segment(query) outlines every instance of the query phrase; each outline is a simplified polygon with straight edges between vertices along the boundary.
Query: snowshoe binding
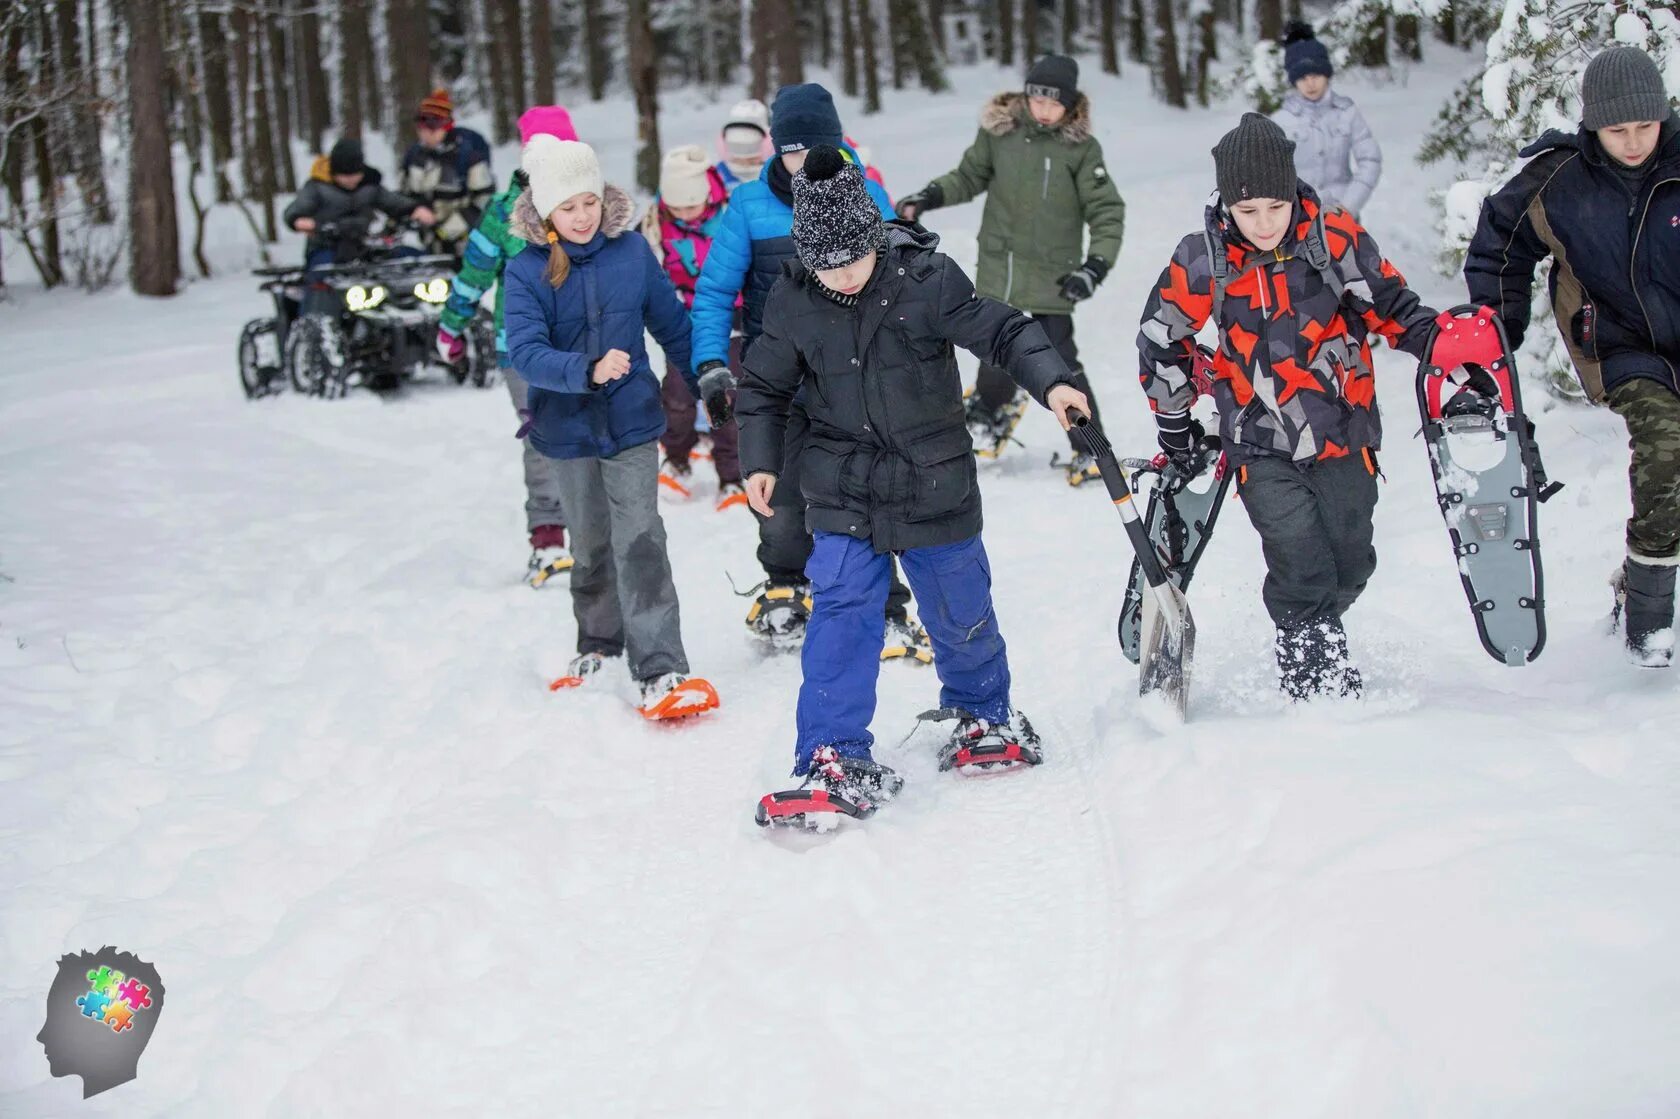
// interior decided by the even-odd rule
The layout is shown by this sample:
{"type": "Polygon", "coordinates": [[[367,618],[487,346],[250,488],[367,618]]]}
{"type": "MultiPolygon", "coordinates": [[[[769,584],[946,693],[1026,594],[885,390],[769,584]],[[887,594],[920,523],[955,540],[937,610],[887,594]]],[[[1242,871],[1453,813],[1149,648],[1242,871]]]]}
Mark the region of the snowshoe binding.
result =
{"type": "Polygon", "coordinates": [[[566,546],[561,545],[533,549],[527,568],[526,583],[534,589],[541,588],[551,580],[570,571],[574,565],[574,559],[566,546]]]}
{"type": "Polygon", "coordinates": [[[587,652],[574,657],[568,666],[566,673],[550,682],[547,689],[552,692],[581,687],[588,683],[606,667],[607,657],[600,652],[587,652]]]}
{"type": "Polygon", "coordinates": [[[983,404],[978,393],[971,389],[965,393],[965,418],[973,443],[976,457],[982,459],[996,459],[1008,443],[1014,441],[1013,433],[1030,409],[1031,399],[1025,390],[1018,390],[1012,399],[995,413],[983,404]]]}
{"type": "Polygon", "coordinates": [[[890,768],[866,759],[842,756],[832,745],[816,749],[804,782],[796,789],[766,794],[758,802],[754,817],[759,826],[795,827],[810,831],[826,831],[838,826],[842,818],[866,819],[901,791],[904,779],[890,768]]]}
{"type": "Polygon", "coordinates": [[[941,772],[953,770],[970,776],[1035,766],[1043,763],[1041,741],[1027,719],[1021,712],[1012,710],[1006,722],[993,724],[962,709],[944,708],[923,713],[918,721],[944,721],[954,719],[958,723],[939,752],[938,767],[941,772]]]}
{"type": "Polygon", "coordinates": [[[801,646],[812,609],[812,601],[808,585],[770,582],[762,585],[744,621],[750,630],[774,649],[793,649],[801,646]]]}
{"type": "Polygon", "coordinates": [[[1065,472],[1067,484],[1072,487],[1078,487],[1090,481],[1100,481],[1101,473],[1094,457],[1087,452],[1079,452],[1064,460],[1059,453],[1053,454],[1050,464],[1053,468],[1059,468],[1065,472]]]}
{"type": "Polygon", "coordinates": [[[1491,657],[1513,667],[1537,659],[1545,641],[1537,508],[1562,486],[1547,481],[1532,425],[1523,411],[1519,383],[1502,324],[1490,308],[1465,305],[1443,313],[1437,320],[1417,377],[1417,397],[1440,505],[1482,644],[1491,657]]]}
{"type": "MultiPolygon", "coordinates": [[[[1127,460],[1124,464],[1136,493],[1143,477],[1154,477],[1144,518],[1145,531],[1170,582],[1181,591],[1186,591],[1209,541],[1230,485],[1230,472],[1216,438],[1203,438],[1189,463],[1175,462],[1162,453],[1149,460],[1127,460]]],[[[1135,664],[1140,658],[1142,606],[1148,586],[1140,563],[1134,558],[1119,620],[1119,640],[1124,655],[1135,664]]]]}
{"type": "Polygon", "coordinates": [[[693,477],[691,463],[686,460],[680,461],[666,456],[661,466],[658,478],[658,484],[672,499],[686,501],[692,496],[693,477]]]}
{"type": "Polygon", "coordinates": [[[748,500],[742,484],[737,481],[720,483],[717,500],[715,504],[716,511],[721,511],[736,507],[743,507],[748,505],[748,500]]]}
{"type": "Polygon", "coordinates": [[[887,619],[885,630],[885,637],[880,659],[884,661],[897,660],[906,660],[912,663],[925,665],[933,662],[933,653],[930,641],[923,627],[907,617],[887,619]]]}
{"type": "Polygon", "coordinates": [[[641,701],[638,709],[643,716],[653,722],[693,717],[720,707],[720,699],[713,685],[705,679],[672,672],[645,680],[640,683],[641,701]]]}

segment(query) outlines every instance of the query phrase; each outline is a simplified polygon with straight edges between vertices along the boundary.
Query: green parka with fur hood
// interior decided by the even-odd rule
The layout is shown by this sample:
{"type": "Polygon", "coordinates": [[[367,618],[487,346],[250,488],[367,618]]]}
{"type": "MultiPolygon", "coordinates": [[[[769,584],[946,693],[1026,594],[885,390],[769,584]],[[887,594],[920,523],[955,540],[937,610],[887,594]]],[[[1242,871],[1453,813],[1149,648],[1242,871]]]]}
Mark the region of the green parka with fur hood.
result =
{"type": "Polygon", "coordinates": [[[1074,305],[1060,295],[1060,279],[1081,266],[1088,256],[1100,258],[1103,275],[1119,256],[1124,228],[1124,203],[1112,179],[1099,142],[1092,135],[1089,98],[1084,94],[1056,126],[1046,127],[1032,119],[1024,92],[1005,92],[991,99],[982,111],[979,132],[957,168],[930,184],[930,203],[951,206],[987,194],[980,232],[976,291],[1030,314],[1070,314],[1074,305]],[[1084,240],[1087,225],[1091,233],[1088,251],[1084,240]]]}

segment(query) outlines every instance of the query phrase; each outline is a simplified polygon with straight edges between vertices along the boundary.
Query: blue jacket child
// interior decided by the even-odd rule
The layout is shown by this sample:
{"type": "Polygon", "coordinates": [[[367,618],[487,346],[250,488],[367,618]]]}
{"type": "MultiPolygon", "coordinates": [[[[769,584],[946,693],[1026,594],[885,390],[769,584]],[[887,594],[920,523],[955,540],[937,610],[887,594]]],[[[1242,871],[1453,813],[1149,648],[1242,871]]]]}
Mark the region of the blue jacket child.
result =
{"type": "Polygon", "coordinates": [[[659,384],[647,358],[643,329],[651,331],[679,370],[689,366],[689,321],[673,286],[644,239],[631,232],[634,206],[626,194],[604,184],[595,154],[587,145],[539,134],[526,145],[521,160],[530,185],[514,206],[511,225],[530,243],[507,266],[505,320],[512,367],[530,384],[531,444],[556,464],[555,480],[570,522],[575,565],[570,579],[579,652],[559,684],[578,686],[603,669],[605,659],[625,655],[632,675],[642,686],[642,713],[653,719],[695,714],[717,705],[716,693],[704,680],[690,680],[681,638],[679,612],[657,500],[658,446],[665,424],[659,384]]]}

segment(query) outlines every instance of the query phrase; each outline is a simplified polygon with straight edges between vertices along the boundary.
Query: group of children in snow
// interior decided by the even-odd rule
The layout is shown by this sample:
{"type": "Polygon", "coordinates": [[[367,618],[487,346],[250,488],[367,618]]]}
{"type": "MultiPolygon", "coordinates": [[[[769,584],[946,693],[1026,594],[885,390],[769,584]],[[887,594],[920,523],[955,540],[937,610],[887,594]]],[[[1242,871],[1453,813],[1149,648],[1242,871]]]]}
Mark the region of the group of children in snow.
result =
{"type": "MultiPolygon", "coordinates": [[[[649,717],[678,717],[714,707],[717,692],[689,675],[657,498],[664,402],[707,407],[724,484],[739,482],[759,520],[766,583],[748,621],[776,612],[803,646],[794,771],[806,784],[760,802],[760,822],[799,821],[826,811],[865,815],[897,789],[898,777],[871,757],[876,682],[890,611],[905,609],[894,556],[915,590],[941,684],[941,709],[958,723],[941,753],[942,769],[1037,764],[1042,747],[1013,702],[982,539],[974,435],[1008,431],[1019,387],[1068,426],[1096,407],[1073,345],[1071,309],[1099,286],[1119,251],[1123,207],[1096,140],[1074,60],[1052,55],[1032,65],[1024,88],[993,98],[959,167],[892,207],[845,138],[830,95],[818,85],[784,87],[768,114],[745,102],[724,130],[725,162],[711,167],[694,148],[670,153],[658,201],[635,238],[630,197],[604,183],[597,160],[558,107],[534,108],[521,119],[522,167],[473,232],[438,341],[447,355],[498,273],[499,343],[525,436],[536,583],[551,577],[569,525],[579,652],[563,682],[582,684],[624,654],[649,717]],[[978,289],[918,219],[985,192],[978,289]],[[960,344],[982,359],[982,383],[965,403],[952,348],[960,344]],[[648,363],[643,330],[653,332],[671,366],[662,391],[648,363]],[[731,468],[728,431],[739,416],[738,472],[731,468]]],[[[1217,193],[1162,273],[1142,314],[1140,376],[1167,458],[1187,459],[1203,437],[1190,406],[1210,391],[1228,463],[1262,543],[1281,685],[1291,698],[1359,694],[1341,619],[1371,578],[1380,432],[1369,341],[1373,334],[1420,359],[1435,320],[1355,217],[1375,184],[1381,156],[1352,103],[1328,90],[1329,54],[1299,33],[1285,50],[1297,93],[1275,120],[1248,113],[1213,149],[1217,193]],[[1219,334],[1211,384],[1198,387],[1196,334],[1212,318],[1219,334]]],[[[1556,313],[1589,394],[1623,414],[1631,431],[1633,510],[1619,596],[1630,650],[1645,663],[1666,663],[1680,532],[1680,284],[1673,252],[1638,252],[1647,219],[1680,228],[1680,145],[1660,73],[1641,51],[1616,47],[1593,61],[1584,80],[1581,131],[1542,138],[1531,163],[1487,203],[1465,270],[1472,301],[1495,309],[1514,345],[1527,327],[1533,269],[1550,254],[1556,313]]],[[[666,448],[682,470],[694,436],[679,423],[666,448]]]]}

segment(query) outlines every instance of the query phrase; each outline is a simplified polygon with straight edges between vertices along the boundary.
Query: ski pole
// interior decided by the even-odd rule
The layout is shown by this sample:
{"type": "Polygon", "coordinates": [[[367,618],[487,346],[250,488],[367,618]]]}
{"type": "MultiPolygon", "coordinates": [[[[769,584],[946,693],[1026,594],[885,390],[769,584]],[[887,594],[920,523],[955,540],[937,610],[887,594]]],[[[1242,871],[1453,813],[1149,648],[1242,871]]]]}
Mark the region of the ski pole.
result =
{"type": "Polygon", "coordinates": [[[1149,539],[1145,526],[1135,507],[1128,477],[1115,456],[1112,446],[1099,429],[1091,425],[1089,416],[1075,409],[1068,409],[1068,416],[1073,425],[1073,433],[1097,462],[1103,480],[1113,503],[1119,512],[1148,585],[1176,632],[1181,626],[1181,612],[1167,588],[1168,578],[1149,539]]]}

